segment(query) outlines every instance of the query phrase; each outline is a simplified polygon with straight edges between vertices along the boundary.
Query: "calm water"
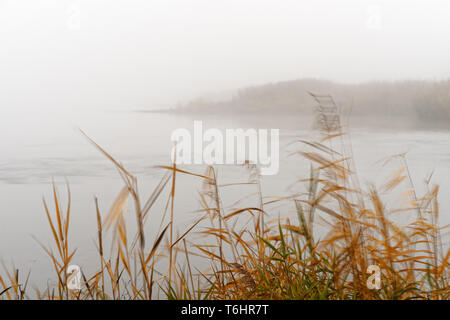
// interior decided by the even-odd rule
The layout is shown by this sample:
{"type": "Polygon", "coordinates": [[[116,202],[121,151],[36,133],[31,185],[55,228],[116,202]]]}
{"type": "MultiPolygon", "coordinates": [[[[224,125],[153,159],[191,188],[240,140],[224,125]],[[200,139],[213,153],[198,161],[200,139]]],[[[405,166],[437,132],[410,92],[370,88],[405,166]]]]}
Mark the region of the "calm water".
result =
{"type": "MultiPolygon", "coordinates": [[[[231,128],[280,128],[281,161],[279,175],[263,177],[263,192],[265,196],[279,196],[302,190],[300,186],[292,185],[295,181],[308,176],[308,162],[288,155],[295,148],[287,145],[297,137],[307,138],[310,134],[310,119],[289,119],[266,117],[257,121],[246,117],[233,118],[197,117],[177,116],[165,114],[112,111],[57,112],[53,110],[27,111],[7,111],[0,121],[0,258],[8,265],[14,264],[22,270],[23,277],[31,269],[32,284],[43,285],[52,274],[51,263],[32,236],[47,244],[52,243],[42,204],[42,196],[51,201],[51,182],[53,177],[60,187],[61,198],[65,200],[64,178],[68,179],[72,193],[72,207],[71,244],[78,249],[73,262],[89,269],[95,260],[96,223],[93,197],[98,196],[102,213],[106,213],[122,186],[122,182],[112,164],[95,149],[82,137],[77,128],[82,129],[138,177],[142,193],[147,196],[164,173],[152,166],[169,163],[171,146],[170,137],[172,130],[182,127],[192,130],[194,120],[204,120],[204,127],[231,128]]],[[[357,122],[350,129],[357,168],[363,183],[373,182],[380,186],[387,175],[400,166],[400,162],[392,162],[385,170],[381,170],[380,160],[398,153],[408,151],[408,160],[415,185],[422,191],[424,178],[434,169],[434,182],[440,184],[441,225],[450,223],[450,199],[446,196],[450,190],[450,131],[400,130],[392,126],[364,127],[357,122]]],[[[194,219],[199,206],[197,194],[201,187],[199,179],[184,177],[179,179],[176,210],[178,225],[181,228],[194,219]]],[[[245,181],[245,173],[240,168],[220,167],[219,178],[221,183],[245,181]]],[[[230,204],[255,191],[248,187],[243,189],[224,191],[224,201],[230,204]]],[[[156,222],[147,225],[149,235],[159,226],[161,206],[157,204],[149,219],[156,222]]],[[[272,211],[287,216],[293,212],[290,205],[276,206],[272,211]]],[[[134,217],[130,213],[130,225],[134,224],[134,217]]],[[[190,167],[201,174],[202,168],[190,167]]]]}

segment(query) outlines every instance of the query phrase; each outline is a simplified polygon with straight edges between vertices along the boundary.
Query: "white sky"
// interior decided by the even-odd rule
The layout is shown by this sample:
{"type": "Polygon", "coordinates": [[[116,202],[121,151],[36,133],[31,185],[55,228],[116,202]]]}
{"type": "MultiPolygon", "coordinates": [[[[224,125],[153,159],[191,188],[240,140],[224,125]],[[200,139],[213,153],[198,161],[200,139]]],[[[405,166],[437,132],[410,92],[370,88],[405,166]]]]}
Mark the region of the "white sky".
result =
{"type": "Polygon", "coordinates": [[[441,79],[450,77],[450,1],[426,0],[421,1],[407,0],[370,1],[356,0],[275,0],[186,0],[136,1],[90,0],[82,1],[0,0],[0,107],[45,107],[156,108],[195,97],[204,93],[224,91],[249,85],[307,77],[316,77],[345,82],[357,82],[371,80],[418,79],[441,79]]]}

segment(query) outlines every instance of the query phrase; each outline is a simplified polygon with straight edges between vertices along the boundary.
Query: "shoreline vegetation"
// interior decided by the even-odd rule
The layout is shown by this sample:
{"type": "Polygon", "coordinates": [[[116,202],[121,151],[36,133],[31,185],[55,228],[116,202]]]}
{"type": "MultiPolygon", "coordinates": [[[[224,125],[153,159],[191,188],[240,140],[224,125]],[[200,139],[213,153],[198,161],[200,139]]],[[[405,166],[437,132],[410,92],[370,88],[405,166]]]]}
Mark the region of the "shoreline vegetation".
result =
{"type": "Polygon", "coordinates": [[[338,103],[344,107],[346,112],[358,117],[380,117],[394,121],[405,119],[415,125],[419,125],[425,128],[437,125],[447,129],[450,118],[450,79],[439,81],[406,80],[402,81],[375,81],[358,84],[345,84],[319,79],[300,79],[252,86],[239,89],[232,94],[224,96],[201,97],[185,103],[180,103],[172,108],[152,110],[136,110],[136,112],[186,114],[212,114],[246,114],[250,115],[255,113],[262,114],[292,115],[294,114],[309,115],[313,113],[309,91],[316,92],[326,92],[336,97],[338,103]]]}
{"type": "Polygon", "coordinates": [[[100,211],[97,200],[92,222],[97,224],[97,244],[98,262],[97,271],[86,275],[81,268],[82,284],[80,290],[69,290],[68,283],[74,278],[67,270],[77,252],[70,242],[70,188],[67,189],[67,206],[63,206],[55,185],[51,201],[43,201],[53,245],[49,247],[42,245],[55,272],[55,285],[32,290],[28,280],[17,269],[5,270],[0,280],[0,299],[31,299],[33,292],[38,299],[100,299],[277,299],[450,299],[450,251],[448,247],[448,227],[439,227],[439,186],[433,185],[431,176],[426,179],[426,194],[418,194],[410,176],[406,154],[396,155],[386,161],[400,164],[382,187],[362,186],[353,161],[350,138],[341,130],[336,133],[324,132],[314,141],[293,140],[298,147],[296,155],[311,162],[309,176],[297,182],[298,192],[288,197],[263,196],[258,165],[245,164],[249,180],[230,185],[222,185],[216,169],[209,165],[205,172],[190,172],[174,164],[157,168],[166,172],[151,194],[145,196],[140,193],[137,178],[89,137],[85,136],[117,169],[125,185],[107,213],[100,211]],[[201,208],[198,212],[198,219],[180,228],[176,224],[177,215],[184,212],[175,212],[177,193],[184,192],[177,187],[177,181],[187,177],[197,180],[203,187],[199,195],[201,208]],[[257,206],[232,208],[224,207],[221,195],[223,188],[239,188],[241,184],[255,187],[255,194],[259,200],[257,206]],[[296,213],[288,218],[278,218],[278,212],[272,207],[280,203],[289,203],[296,213]],[[162,220],[155,221],[153,210],[156,201],[164,201],[162,220]],[[124,215],[134,213],[136,234],[131,235],[124,215]],[[375,267],[379,269],[380,287],[374,290],[370,271],[375,267]],[[144,232],[150,223],[161,225],[159,232],[151,238],[144,232]],[[400,200],[393,202],[384,199],[400,192],[400,200]],[[395,218],[400,215],[408,217],[407,222],[400,224],[395,218]]]}

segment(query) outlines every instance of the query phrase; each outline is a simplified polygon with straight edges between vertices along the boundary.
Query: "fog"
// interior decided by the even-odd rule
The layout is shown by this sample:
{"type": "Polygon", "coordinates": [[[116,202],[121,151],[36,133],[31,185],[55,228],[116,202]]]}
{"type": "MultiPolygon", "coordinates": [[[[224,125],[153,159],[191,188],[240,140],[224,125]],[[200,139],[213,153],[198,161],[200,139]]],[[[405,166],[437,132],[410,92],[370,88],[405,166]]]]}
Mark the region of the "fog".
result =
{"type": "MultiPolygon", "coordinates": [[[[308,158],[297,157],[300,141],[315,141],[320,133],[314,125],[320,114],[309,92],[331,94],[343,108],[339,110],[353,160],[363,187],[373,184],[382,187],[405,162],[384,161],[397,154],[407,154],[409,179],[403,181],[402,192],[416,186],[420,197],[426,193],[424,179],[434,174],[432,181],[441,187],[440,211],[448,214],[450,207],[450,135],[450,1],[446,1],[281,0],[126,0],[0,0],[0,205],[3,209],[0,221],[0,260],[13,263],[19,267],[21,276],[32,270],[30,283],[44,289],[57,284],[50,259],[31,235],[47,246],[52,240],[42,201],[42,195],[51,205],[53,181],[58,188],[63,208],[69,201],[65,183],[70,185],[70,246],[78,249],[71,262],[94,274],[97,269],[95,195],[102,217],[106,216],[124,184],[114,165],[82,136],[81,129],[136,177],[143,200],[154,193],[164,173],[161,167],[171,163],[172,133],[181,128],[191,131],[195,120],[201,120],[205,129],[227,130],[241,128],[274,129],[280,132],[279,155],[274,156],[279,172],[262,178],[257,200],[253,182],[247,185],[248,168],[241,166],[217,166],[223,210],[234,212],[236,206],[255,208],[264,197],[272,217],[298,217],[291,197],[303,197],[305,184],[297,182],[310,181],[312,166],[308,158]],[[175,106],[181,107],[174,112],[166,112],[175,106]],[[270,201],[284,198],[290,201],[270,201]]],[[[153,239],[162,231],[157,228],[166,224],[167,199],[174,199],[175,232],[182,235],[201,211],[199,191],[204,190],[204,181],[197,176],[176,174],[176,198],[166,186],[152,210],[151,218],[145,227],[146,239],[153,239]]],[[[408,198],[387,194],[385,198],[388,210],[406,207],[408,198]]],[[[130,236],[136,224],[131,201],[126,215],[130,236]]],[[[203,174],[206,165],[182,165],[183,170],[203,174]]],[[[450,221],[450,216],[443,214],[440,223],[446,226],[450,221]]]]}
{"type": "Polygon", "coordinates": [[[123,109],[164,108],[203,95],[217,94],[245,86],[306,77],[320,78],[347,83],[355,83],[374,80],[397,80],[401,79],[436,80],[448,78],[450,71],[450,40],[450,1],[364,1],[358,0],[338,1],[269,1],[265,0],[245,1],[189,1],[185,0],[137,1],[101,1],[97,0],[73,1],[0,0],[0,109],[33,108],[82,108],[123,109]]]}

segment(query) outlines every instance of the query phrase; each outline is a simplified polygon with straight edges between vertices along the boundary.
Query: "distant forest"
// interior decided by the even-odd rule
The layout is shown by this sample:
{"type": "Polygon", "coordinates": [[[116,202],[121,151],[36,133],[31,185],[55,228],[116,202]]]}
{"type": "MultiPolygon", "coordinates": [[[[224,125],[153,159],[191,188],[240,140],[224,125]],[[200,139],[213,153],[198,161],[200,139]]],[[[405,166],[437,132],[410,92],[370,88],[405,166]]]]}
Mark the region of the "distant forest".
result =
{"type": "Polygon", "coordinates": [[[176,111],[216,113],[232,112],[245,113],[272,113],[281,114],[304,113],[312,112],[316,103],[308,93],[331,94],[337,103],[342,106],[343,110],[351,110],[352,115],[374,115],[395,117],[400,116],[407,116],[426,121],[450,121],[450,80],[440,81],[409,81],[387,82],[370,82],[359,84],[342,84],[328,81],[313,79],[301,79],[244,88],[239,90],[229,100],[216,101],[204,98],[195,100],[178,107],[176,111]]]}

